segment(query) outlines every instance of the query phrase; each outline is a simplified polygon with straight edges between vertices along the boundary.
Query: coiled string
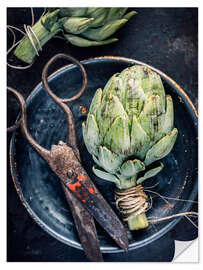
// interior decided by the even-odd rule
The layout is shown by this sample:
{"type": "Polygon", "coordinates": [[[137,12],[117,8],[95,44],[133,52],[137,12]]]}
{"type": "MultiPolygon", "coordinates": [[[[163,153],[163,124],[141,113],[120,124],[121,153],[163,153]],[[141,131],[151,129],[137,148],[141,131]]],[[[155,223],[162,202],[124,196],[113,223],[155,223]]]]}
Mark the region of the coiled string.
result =
{"type": "MultiPolygon", "coordinates": [[[[19,32],[23,35],[23,39],[26,34],[27,34],[27,36],[36,53],[37,56],[39,56],[39,53],[37,48],[35,44],[36,41],[39,47],[39,50],[42,50],[42,48],[39,40],[37,36],[33,30],[32,27],[34,25],[34,21],[35,21],[33,8],[29,8],[31,9],[31,17],[32,21],[31,26],[29,25],[24,25],[25,32],[18,28],[11,25],[7,25],[7,28],[11,33],[13,37],[13,41],[12,46],[8,49],[7,54],[7,55],[20,43],[22,39],[17,42],[16,41],[16,36],[14,30],[18,31],[19,32]]],[[[7,62],[7,65],[12,68],[22,70],[30,68],[33,64],[34,63],[24,66],[16,66],[12,65],[7,62]]],[[[46,9],[45,7],[43,14],[40,16],[43,16],[46,11],[46,9]]]]}
{"type": "Polygon", "coordinates": [[[116,204],[117,208],[120,210],[124,217],[122,220],[127,221],[131,218],[136,216],[139,215],[144,212],[148,209],[149,205],[147,201],[147,196],[143,189],[142,185],[138,185],[138,186],[127,189],[122,190],[118,189],[115,190],[116,204]]]}
{"type": "MultiPolygon", "coordinates": [[[[175,198],[174,198],[163,196],[156,192],[149,190],[148,188],[146,189],[140,185],[137,186],[127,189],[122,189],[124,190],[116,189],[115,191],[116,207],[119,209],[123,216],[123,221],[127,221],[132,218],[145,212],[151,208],[152,204],[152,202],[150,207],[150,205],[147,200],[148,200],[148,196],[146,195],[145,191],[153,193],[157,195],[166,202],[169,202],[165,199],[180,201],[187,201],[195,203],[199,203],[196,201],[186,200],[175,198]]],[[[149,217],[148,220],[149,223],[154,223],[163,221],[182,216],[186,217],[197,229],[197,225],[187,216],[198,216],[198,213],[193,211],[189,211],[191,212],[187,212],[179,213],[164,217],[149,217]]]]}

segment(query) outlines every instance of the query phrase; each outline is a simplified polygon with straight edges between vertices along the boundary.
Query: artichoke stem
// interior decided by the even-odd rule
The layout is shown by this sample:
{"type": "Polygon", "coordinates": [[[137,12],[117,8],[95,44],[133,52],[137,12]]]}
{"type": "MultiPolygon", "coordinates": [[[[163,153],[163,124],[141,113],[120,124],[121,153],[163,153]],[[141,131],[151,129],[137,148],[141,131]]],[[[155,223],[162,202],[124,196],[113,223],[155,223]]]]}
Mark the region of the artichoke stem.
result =
{"type": "MultiPolygon", "coordinates": [[[[32,63],[36,55],[36,52],[27,35],[24,36],[24,37],[16,48],[14,52],[15,56],[22,61],[27,63],[30,64],[32,63]]],[[[32,28],[33,31],[37,37],[41,46],[41,47],[48,41],[56,34],[56,31],[52,32],[49,32],[41,23],[41,18],[32,28]]],[[[35,45],[38,51],[40,50],[40,48],[36,39],[32,33],[31,31],[32,38],[35,45]]]]}
{"type": "Polygon", "coordinates": [[[137,175],[134,176],[127,179],[120,178],[119,181],[119,186],[116,186],[120,189],[127,189],[135,186],[136,184],[137,175]]]}
{"type": "Polygon", "coordinates": [[[128,226],[130,230],[137,230],[146,228],[148,225],[148,221],[145,213],[146,212],[142,213],[134,217],[128,219],[128,226]]]}
{"type": "MultiPolygon", "coordinates": [[[[142,213],[131,217],[129,216],[127,221],[128,223],[129,230],[136,230],[143,229],[147,227],[148,227],[148,221],[145,212],[142,213]]],[[[139,186],[141,185],[136,185],[136,183],[137,175],[134,176],[127,179],[122,179],[121,177],[119,182],[120,186],[117,185],[117,187],[121,190],[127,190],[133,187],[139,186]]]]}

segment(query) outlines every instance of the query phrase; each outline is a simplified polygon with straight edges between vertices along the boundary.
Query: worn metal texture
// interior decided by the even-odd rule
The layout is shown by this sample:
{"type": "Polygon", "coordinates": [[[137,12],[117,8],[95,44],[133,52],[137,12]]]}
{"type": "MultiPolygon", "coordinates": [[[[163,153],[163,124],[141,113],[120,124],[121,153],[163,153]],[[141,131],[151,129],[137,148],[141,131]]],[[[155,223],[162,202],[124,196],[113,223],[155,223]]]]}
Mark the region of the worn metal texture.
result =
{"type": "Polygon", "coordinates": [[[69,189],[78,199],[81,203],[94,217],[98,222],[116,242],[116,243],[127,252],[128,242],[127,234],[122,224],[118,218],[104,199],[91,180],[84,169],[79,161],[74,154],[73,149],[68,146],[62,142],[57,145],[52,145],[48,162],[51,168],[62,181],[65,187],[69,189]],[[71,173],[70,177],[66,174],[71,173]]]}
{"type": "MultiPolygon", "coordinates": [[[[123,225],[96,188],[84,169],[81,164],[79,150],[78,152],[74,121],[72,113],[69,107],[63,103],[69,101],[73,101],[79,98],[87,87],[87,76],[83,66],[75,59],[70,56],[62,54],[58,54],[45,65],[42,74],[43,83],[45,89],[52,98],[63,110],[67,118],[67,130],[68,128],[67,144],[61,141],[59,141],[58,145],[52,145],[50,151],[42,147],[33,139],[28,130],[26,118],[27,118],[25,102],[21,95],[15,90],[8,87],[9,90],[15,94],[18,98],[22,107],[21,126],[22,131],[29,144],[42,156],[59,178],[61,180],[62,186],[71,191],[78,200],[74,200],[75,204],[71,203],[72,207],[73,216],[76,227],[79,231],[79,237],[82,236],[81,243],[87,253],[88,258],[94,261],[101,261],[102,257],[99,251],[99,247],[95,227],[91,218],[87,213],[85,216],[83,207],[95,217],[100,224],[110,235],[117,243],[119,246],[127,251],[128,243],[127,235],[123,225]],[[83,82],[81,90],[74,97],[67,99],[60,99],[52,92],[47,82],[48,68],[50,64],[60,58],[64,58],[70,60],[75,63],[82,70],[83,82]],[[89,237],[91,241],[90,245],[87,241],[89,237]],[[93,246],[93,252],[89,247],[93,246]],[[80,215],[80,210],[83,215],[80,215]]],[[[69,192],[65,191],[65,195],[69,203],[73,196],[69,196],[69,192]]],[[[14,174],[13,175],[14,184],[16,182],[14,174]]],[[[12,152],[11,155],[11,167],[12,163],[12,152]]]]}
{"type": "MultiPolygon", "coordinates": [[[[152,65],[163,71],[175,80],[184,89],[191,99],[197,109],[198,97],[197,46],[197,9],[187,8],[134,8],[139,13],[127,23],[124,28],[119,31],[116,35],[120,40],[119,42],[111,45],[96,48],[77,48],[58,39],[51,40],[44,48],[40,56],[29,70],[20,71],[8,68],[8,85],[18,89],[25,97],[29,95],[32,90],[41,79],[41,72],[44,65],[49,58],[59,52],[68,53],[76,57],[80,60],[95,56],[112,55],[118,55],[137,59],[152,65]]],[[[7,247],[8,261],[87,261],[82,251],[68,246],[61,243],[44,232],[29,216],[18,198],[10,176],[9,167],[8,170],[8,243],[7,247]]],[[[174,254],[174,239],[185,240],[195,239],[197,236],[197,230],[186,220],[182,220],[173,230],[163,237],[147,246],[134,251],[131,251],[126,254],[104,254],[104,261],[171,261],[174,254]],[[151,252],[147,252],[149,247],[151,252]]],[[[8,8],[8,24],[23,27],[24,23],[30,24],[31,20],[28,8],[18,9],[8,8]]],[[[15,107],[9,102],[8,122],[12,123],[12,119],[14,119],[16,114],[15,107]]],[[[39,17],[43,9],[37,9],[36,14],[39,17]]],[[[8,46],[12,36],[8,33],[8,46]]],[[[8,134],[8,145],[11,138],[8,134]]],[[[56,64],[55,69],[60,66],[56,64]]],[[[197,208],[194,204],[193,209],[197,208]]]]}

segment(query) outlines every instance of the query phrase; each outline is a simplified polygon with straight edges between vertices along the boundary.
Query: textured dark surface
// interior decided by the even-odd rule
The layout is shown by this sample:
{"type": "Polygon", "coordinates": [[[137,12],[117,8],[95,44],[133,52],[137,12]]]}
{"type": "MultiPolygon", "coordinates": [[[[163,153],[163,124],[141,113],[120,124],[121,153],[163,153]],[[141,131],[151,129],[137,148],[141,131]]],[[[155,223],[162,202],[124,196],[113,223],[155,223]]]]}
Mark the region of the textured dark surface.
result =
{"type": "MultiPolygon", "coordinates": [[[[63,40],[57,39],[53,39],[45,45],[42,53],[30,69],[21,71],[8,68],[8,85],[18,89],[26,98],[41,79],[42,68],[49,58],[59,52],[69,53],[80,60],[96,56],[111,55],[130,57],[147,63],[163,71],[171,77],[183,88],[197,108],[198,87],[197,56],[197,9],[179,8],[161,9],[163,8],[138,8],[138,14],[129,21],[116,35],[120,40],[119,42],[111,45],[101,47],[89,48],[78,48],[71,45],[67,45],[63,40]]],[[[8,242],[7,249],[8,261],[87,261],[82,251],[67,246],[54,239],[42,230],[30,217],[17,196],[8,168],[8,242]]],[[[180,240],[190,240],[197,237],[197,231],[187,220],[183,219],[176,227],[173,231],[164,236],[159,243],[154,242],[150,248],[153,252],[146,252],[147,247],[125,254],[104,254],[104,261],[172,261],[174,251],[172,238],[180,240]]],[[[31,20],[29,9],[10,9],[8,11],[8,24],[22,27],[24,23],[30,24],[31,20]]],[[[15,118],[15,112],[13,103],[9,103],[9,107],[8,122],[15,118]]],[[[36,9],[36,15],[39,17],[43,9],[36,9]]],[[[8,33],[8,46],[11,41],[11,35],[8,33]]],[[[8,145],[10,140],[10,135],[8,135],[8,145]]]]}

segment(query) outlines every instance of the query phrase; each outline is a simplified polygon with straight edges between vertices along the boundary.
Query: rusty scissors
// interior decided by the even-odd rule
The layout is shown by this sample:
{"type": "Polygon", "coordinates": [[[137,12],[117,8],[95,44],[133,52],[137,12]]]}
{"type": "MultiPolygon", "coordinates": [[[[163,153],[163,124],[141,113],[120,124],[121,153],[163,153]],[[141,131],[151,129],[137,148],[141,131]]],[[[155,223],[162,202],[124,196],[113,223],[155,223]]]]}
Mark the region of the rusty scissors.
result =
{"type": "Polygon", "coordinates": [[[102,196],[91,180],[81,163],[80,154],[77,145],[75,128],[73,115],[66,102],[74,101],[83,94],[87,86],[87,74],[82,64],[77,60],[71,56],[64,54],[57,54],[48,61],[43,70],[42,75],[42,81],[44,88],[48,94],[64,112],[66,116],[68,127],[68,133],[66,142],[59,141],[58,145],[52,145],[50,150],[48,150],[39,145],[32,137],[27,129],[26,112],[26,104],[24,99],[20,93],[11,87],[7,87],[17,98],[21,106],[21,117],[15,124],[8,129],[8,131],[14,131],[19,125],[23,134],[29,143],[48,164],[59,178],[72,214],[81,244],[87,257],[92,261],[103,261],[102,255],[100,251],[94,219],[94,218],[115,241],[121,248],[127,251],[128,247],[128,241],[127,234],[123,225],[118,218],[109,205],[102,196]],[[50,88],[47,79],[49,66],[57,60],[62,58],[67,60],[77,65],[82,74],[83,82],[81,89],[76,95],[70,98],[63,99],[56,96],[50,88]]]}

